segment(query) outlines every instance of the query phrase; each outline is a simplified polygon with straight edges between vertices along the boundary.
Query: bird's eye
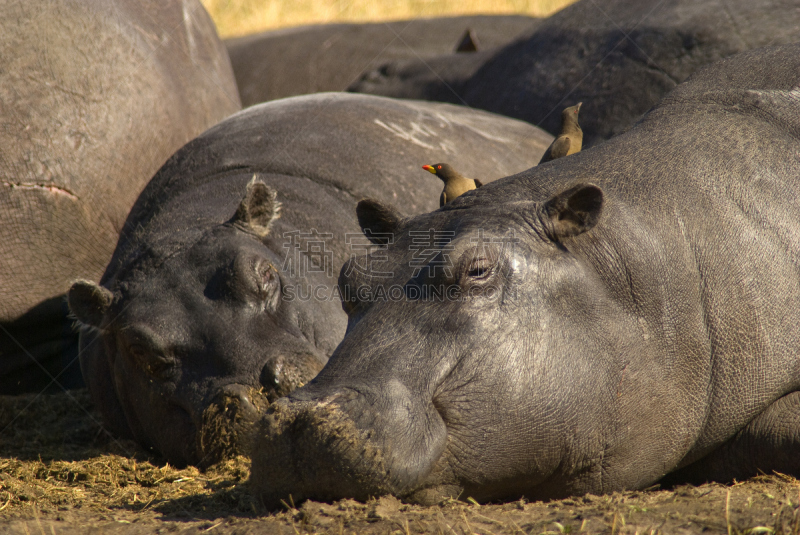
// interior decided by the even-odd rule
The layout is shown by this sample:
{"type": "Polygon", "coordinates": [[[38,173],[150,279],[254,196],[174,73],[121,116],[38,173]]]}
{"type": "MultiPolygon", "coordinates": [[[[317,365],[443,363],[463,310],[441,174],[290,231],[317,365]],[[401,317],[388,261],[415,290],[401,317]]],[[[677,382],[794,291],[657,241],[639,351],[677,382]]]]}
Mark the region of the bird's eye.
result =
{"type": "Polygon", "coordinates": [[[436,169],[440,169],[443,167],[440,165],[436,167],[438,168],[436,169]]]}

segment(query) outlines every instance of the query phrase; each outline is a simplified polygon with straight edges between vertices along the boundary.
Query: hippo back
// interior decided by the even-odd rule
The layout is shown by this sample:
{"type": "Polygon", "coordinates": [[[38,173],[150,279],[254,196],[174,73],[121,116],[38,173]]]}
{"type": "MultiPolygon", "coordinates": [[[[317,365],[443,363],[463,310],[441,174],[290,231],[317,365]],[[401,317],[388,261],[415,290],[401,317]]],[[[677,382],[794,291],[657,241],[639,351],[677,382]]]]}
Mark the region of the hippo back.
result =
{"type": "Polygon", "coordinates": [[[426,58],[454,51],[465,32],[472,29],[482,48],[490,49],[508,43],[518,34],[529,31],[536,25],[539,19],[518,15],[484,15],[405,20],[389,22],[352,24],[328,24],[275,30],[226,40],[243,105],[247,106],[279,98],[317,92],[343,91],[365,71],[378,67],[385,62],[399,59],[426,58]]]}
{"type": "Polygon", "coordinates": [[[625,131],[668,92],[698,68],[730,55],[757,47],[795,42],[800,21],[800,8],[791,0],[739,0],[720,2],[709,0],[616,0],[600,3],[590,0],[582,0],[543,20],[534,31],[497,51],[469,56],[457,55],[392,63],[369,72],[349,90],[396,97],[457,102],[528,121],[554,133],[559,130],[559,113],[563,107],[582,102],[581,117],[585,146],[590,146],[625,131]]]}

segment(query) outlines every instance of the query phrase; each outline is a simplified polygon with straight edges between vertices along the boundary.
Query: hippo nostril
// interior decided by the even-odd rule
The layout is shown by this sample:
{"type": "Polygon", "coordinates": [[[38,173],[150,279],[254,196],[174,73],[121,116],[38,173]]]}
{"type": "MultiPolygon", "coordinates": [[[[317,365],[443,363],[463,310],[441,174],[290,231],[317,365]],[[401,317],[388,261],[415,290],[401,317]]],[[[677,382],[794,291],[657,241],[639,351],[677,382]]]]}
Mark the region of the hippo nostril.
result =
{"type": "Polygon", "coordinates": [[[282,356],[280,356],[264,365],[259,379],[260,383],[266,388],[276,388],[279,386],[285,360],[282,356]]]}
{"type": "Polygon", "coordinates": [[[268,403],[262,390],[254,387],[238,384],[231,384],[219,388],[219,389],[206,410],[207,413],[211,407],[216,412],[230,419],[242,420],[240,419],[252,420],[256,419],[261,413],[265,411],[268,403]]]}
{"type": "Polygon", "coordinates": [[[239,384],[231,384],[223,386],[220,390],[220,394],[225,396],[238,398],[242,400],[249,400],[249,390],[246,386],[239,384]]]}
{"type": "Polygon", "coordinates": [[[236,384],[232,384],[221,387],[216,399],[216,403],[227,412],[236,412],[249,415],[256,412],[256,410],[249,396],[249,389],[243,385],[236,384]]]}

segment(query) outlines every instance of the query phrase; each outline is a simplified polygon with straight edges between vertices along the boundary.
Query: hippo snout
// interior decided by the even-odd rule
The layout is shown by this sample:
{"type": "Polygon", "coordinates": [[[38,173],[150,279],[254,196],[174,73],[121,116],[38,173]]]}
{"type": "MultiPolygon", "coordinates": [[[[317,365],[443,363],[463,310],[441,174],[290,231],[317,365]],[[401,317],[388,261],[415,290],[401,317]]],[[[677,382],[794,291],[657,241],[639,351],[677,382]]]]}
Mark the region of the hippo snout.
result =
{"type": "Polygon", "coordinates": [[[264,414],[269,402],[262,390],[238,384],[229,384],[220,388],[202,414],[202,423],[198,437],[198,449],[200,453],[199,465],[204,467],[236,455],[247,455],[250,451],[252,429],[260,416],[264,414]]]}
{"type": "Polygon", "coordinates": [[[306,400],[303,388],[288,398],[282,398],[271,405],[255,430],[252,452],[251,487],[267,508],[276,508],[291,495],[295,503],[304,499],[327,500],[350,498],[362,500],[386,494],[407,495],[421,485],[444,450],[447,435],[444,423],[394,395],[403,389],[386,388],[377,393],[365,393],[345,388],[306,400]]]}
{"type": "Polygon", "coordinates": [[[256,428],[252,458],[251,487],[267,508],[279,508],[281,500],[287,500],[290,494],[296,503],[309,498],[327,500],[348,497],[364,500],[370,497],[392,492],[382,450],[370,441],[369,433],[360,430],[335,402],[329,400],[313,401],[293,401],[283,398],[274,403],[256,428]]]}

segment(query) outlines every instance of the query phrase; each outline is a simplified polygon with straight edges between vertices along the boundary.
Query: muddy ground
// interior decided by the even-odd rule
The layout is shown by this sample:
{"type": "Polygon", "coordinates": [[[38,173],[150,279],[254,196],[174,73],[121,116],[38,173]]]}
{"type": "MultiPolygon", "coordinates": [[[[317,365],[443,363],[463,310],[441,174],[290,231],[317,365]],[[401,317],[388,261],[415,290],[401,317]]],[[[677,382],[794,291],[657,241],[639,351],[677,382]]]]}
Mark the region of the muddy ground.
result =
{"type": "Polygon", "coordinates": [[[193,533],[236,534],[263,533],[406,534],[411,533],[458,534],[609,533],[613,534],[700,533],[800,534],[800,481],[780,474],[767,475],[731,485],[712,484],[579,497],[551,502],[519,502],[483,506],[458,500],[434,507],[406,505],[389,496],[363,503],[348,500],[332,503],[286,504],[285,510],[271,514],[261,510],[247,491],[248,461],[240,457],[201,472],[194,468],[176,469],[131,442],[117,440],[103,432],[85,389],[59,395],[0,397],[0,532],[13,534],[128,533],[193,533]]]}

